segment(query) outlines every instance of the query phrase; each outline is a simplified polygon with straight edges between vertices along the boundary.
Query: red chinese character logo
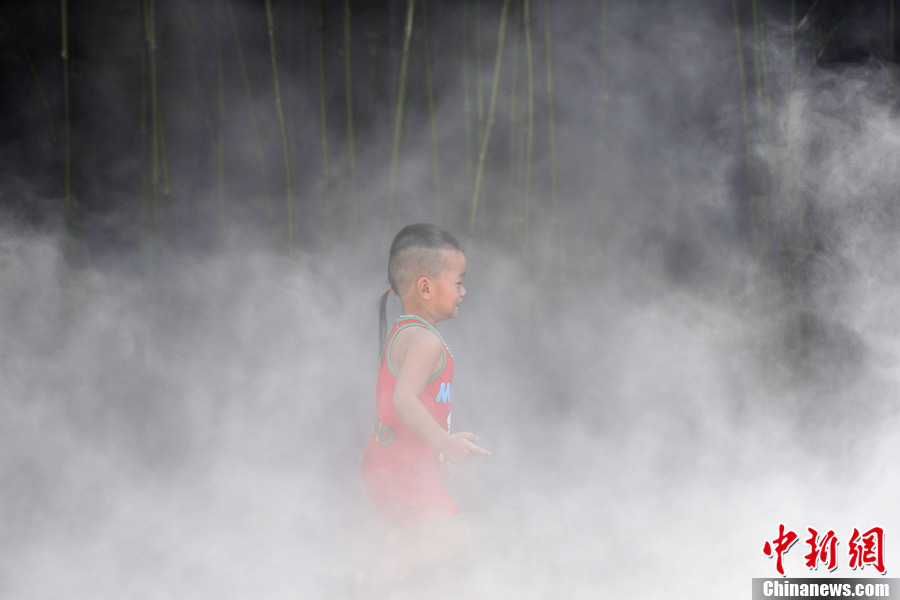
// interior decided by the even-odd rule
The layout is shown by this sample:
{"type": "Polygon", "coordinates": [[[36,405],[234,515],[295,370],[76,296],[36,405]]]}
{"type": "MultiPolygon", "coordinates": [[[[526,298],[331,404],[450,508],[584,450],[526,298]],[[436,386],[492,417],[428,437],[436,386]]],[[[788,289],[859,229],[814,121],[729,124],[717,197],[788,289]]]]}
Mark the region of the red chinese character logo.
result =
{"type": "Polygon", "coordinates": [[[783,567],[783,554],[787,552],[790,547],[797,541],[798,537],[796,533],[792,531],[785,532],[785,528],[783,524],[779,524],[779,536],[774,540],[765,542],[763,549],[764,554],[771,558],[773,555],[773,543],[774,545],[774,552],[777,557],[776,564],[777,571],[783,576],[785,575],[783,567]]]}
{"type": "Polygon", "coordinates": [[[849,543],[850,565],[850,569],[863,568],[868,564],[873,566],[879,573],[884,574],[886,571],[883,559],[883,544],[884,532],[882,528],[878,527],[874,527],[861,535],[857,528],[854,528],[852,537],[849,543]],[[862,544],[859,543],[860,537],[862,538],[862,544]]]}
{"type": "Polygon", "coordinates": [[[805,555],[806,561],[806,566],[812,569],[817,569],[819,562],[827,565],[827,570],[832,571],[836,569],[837,563],[836,548],[838,541],[833,530],[830,530],[819,539],[817,530],[811,528],[807,528],[811,535],[806,541],[811,550],[809,554],[805,555]]]}

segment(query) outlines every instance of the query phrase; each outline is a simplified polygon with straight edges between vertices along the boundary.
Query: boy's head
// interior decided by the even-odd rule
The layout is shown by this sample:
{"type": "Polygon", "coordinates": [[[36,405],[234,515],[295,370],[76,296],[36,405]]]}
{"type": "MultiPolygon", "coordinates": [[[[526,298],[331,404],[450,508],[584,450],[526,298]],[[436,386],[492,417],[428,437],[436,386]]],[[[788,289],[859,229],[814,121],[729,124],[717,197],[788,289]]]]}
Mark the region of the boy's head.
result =
{"type": "MultiPolygon", "coordinates": [[[[441,278],[441,273],[453,264],[455,269],[464,271],[465,259],[461,245],[451,234],[433,225],[425,224],[415,224],[404,227],[395,237],[390,250],[388,272],[388,280],[394,291],[402,298],[411,290],[417,281],[434,280],[435,291],[439,300],[439,314],[433,318],[450,318],[455,315],[462,297],[465,293],[459,274],[454,276],[461,281],[455,285],[441,278]]],[[[386,304],[390,291],[383,294],[379,303],[379,360],[384,359],[383,346],[387,329],[386,316],[386,304]]],[[[432,297],[430,289],[427,294],[432,297]]]]}
{"type": "Polygon", "coordinates": [[[403,295],[415,281],[419,277],[424,275],[435,279],[445,268],[445,251],[450,250],[462,252],[462,247],[453,235],[435,226],[427,224],[415,224],[404,227],[396,236],[391,244],[388,271],[388,281],[398,295],[403,295]]]}

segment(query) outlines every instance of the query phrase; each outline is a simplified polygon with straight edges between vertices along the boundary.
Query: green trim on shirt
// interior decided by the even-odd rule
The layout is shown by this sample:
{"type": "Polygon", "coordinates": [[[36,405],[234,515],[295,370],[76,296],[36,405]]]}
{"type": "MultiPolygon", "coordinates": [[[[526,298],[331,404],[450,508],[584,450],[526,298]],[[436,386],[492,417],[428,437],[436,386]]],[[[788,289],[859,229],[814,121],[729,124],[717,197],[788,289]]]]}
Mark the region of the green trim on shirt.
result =
{"type": "MultiPolygon", "coordinates": [[[[394,368],[391,361],[391,350],[398,333],[407,327],[420,327],[431,330],[435,329],[426,323],[416,322],[412,322],[398,328],[391,338],[387,351],[387,364],[392,374],[397,377],[398,373],[394,368]]],[[[431,383],[440,377],[446,365],[446,350],[441,342],[442,356],[442,364],[438,372],[436,373],[428,379],[427,383],[431,383]]]]}

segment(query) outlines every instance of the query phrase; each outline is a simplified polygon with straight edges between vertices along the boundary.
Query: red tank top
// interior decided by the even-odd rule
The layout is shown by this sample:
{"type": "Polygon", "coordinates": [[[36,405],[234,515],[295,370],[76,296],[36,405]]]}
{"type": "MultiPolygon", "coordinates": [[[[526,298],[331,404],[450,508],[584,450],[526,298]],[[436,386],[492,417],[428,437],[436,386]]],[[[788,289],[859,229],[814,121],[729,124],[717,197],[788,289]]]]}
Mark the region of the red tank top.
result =
{"type": "MultiPolygon", "coordinates": [[[[441,455],[408,427],[397,412],[393,402],[393,398],[396,381],[396,373],[390,361],[391,348],[398,332],[408,327],[424,327],[432,330],[440,337],[436,330],[419,317],[400,317],[390,332],[378,374],[376,390],[376,418],[373,430],[365,453],[368,459],[391,467],[412,469],[426,475],[435,475],[440,472],[441,455]]],[[[451,409],[453,369],[452,356],[441,338],[443,353],[443,365],[440,371],[429,379],[420,399],[437,423],[449,432],[451,409]]]]}

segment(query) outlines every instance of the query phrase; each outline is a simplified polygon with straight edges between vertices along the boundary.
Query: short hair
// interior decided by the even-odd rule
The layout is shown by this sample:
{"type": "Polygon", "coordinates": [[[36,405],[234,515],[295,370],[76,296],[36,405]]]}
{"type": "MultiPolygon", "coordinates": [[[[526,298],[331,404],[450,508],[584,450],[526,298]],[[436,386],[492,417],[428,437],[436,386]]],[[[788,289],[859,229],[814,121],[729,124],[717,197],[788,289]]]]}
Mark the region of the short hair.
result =
{"type": "Polygon", "coordinates": [[[404,227],[395,237],[390,250],[388,269],[388,280],[393,289],[399,294],[403,293],[412,282],[421,275],[436,276],[444,269],[443,251],[448,249],[462,251],[460,244],[451,234],[433,225],[425,224],[415,224],[404,227]]]}

